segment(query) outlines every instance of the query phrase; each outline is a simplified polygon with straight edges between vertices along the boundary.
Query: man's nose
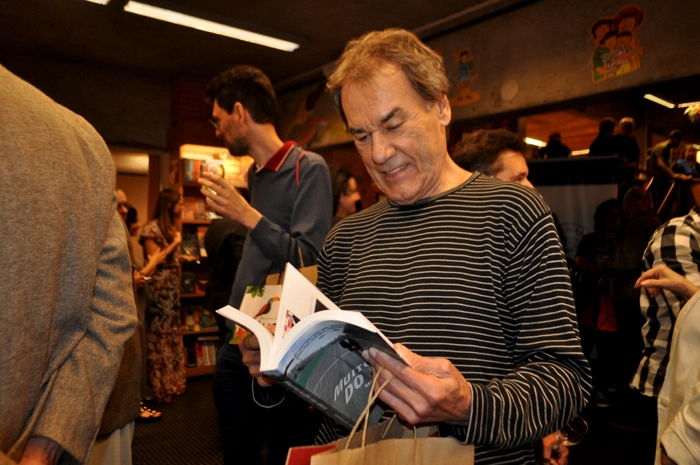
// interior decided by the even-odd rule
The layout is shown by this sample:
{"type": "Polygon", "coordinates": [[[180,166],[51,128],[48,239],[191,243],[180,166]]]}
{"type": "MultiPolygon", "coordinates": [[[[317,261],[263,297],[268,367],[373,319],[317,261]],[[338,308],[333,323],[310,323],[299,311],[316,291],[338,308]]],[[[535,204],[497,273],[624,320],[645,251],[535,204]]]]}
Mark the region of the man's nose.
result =
{"type": "Polygon", "coordinates": [[[383,164],[388,160],[395,155],[395,149],[389,137],[388,137],[380,131],[376,131],[372,136],[372,158],[375,164],[379,165],[383,164]]]}

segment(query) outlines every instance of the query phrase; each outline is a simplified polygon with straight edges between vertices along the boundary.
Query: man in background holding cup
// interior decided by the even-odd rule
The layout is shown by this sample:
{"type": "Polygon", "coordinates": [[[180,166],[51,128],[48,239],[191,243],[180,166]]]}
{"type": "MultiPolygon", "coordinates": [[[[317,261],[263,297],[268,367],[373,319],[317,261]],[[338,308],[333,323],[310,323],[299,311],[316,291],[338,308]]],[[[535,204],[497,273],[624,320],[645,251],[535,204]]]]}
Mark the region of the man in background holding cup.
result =
{"type": "MultiPolygon", "coordinates": [[[[209,206],[223,217],[237,221],[248,230],[229,304],[239,309],[247,286],[264,284],[267,274],[282,272],[287,261],[298,267],[305,265],[314,265],[331,225],[333,212],[330,175],[327,165],[321,156],[303,150],[292,141],[282,142],[274,128],[277,112],[277,100],[270,81],[260,70],[250,66],[240,65],[224,71],[210,82],[206,95],[213,107],[211,123],[233,156],[251,155],[255,163],[248,172],[248,187],[250,203],[221,177],[204,171],[199,181],[209,206]]],[[[268,430],[268,464],[284,464],[289,446],[311,443],[315,432],[307,402],[287,393],[280,385],[261,391],[244,365],[239,346],[224,343],[218,354],[214,380],[214,396],[218,411],[225,465],[242,463],[254,465],[263,463],[260,454],[264,431],[268,430]],[[272,408],[261,408],[271,398],[276,398],[272,408]]]]}

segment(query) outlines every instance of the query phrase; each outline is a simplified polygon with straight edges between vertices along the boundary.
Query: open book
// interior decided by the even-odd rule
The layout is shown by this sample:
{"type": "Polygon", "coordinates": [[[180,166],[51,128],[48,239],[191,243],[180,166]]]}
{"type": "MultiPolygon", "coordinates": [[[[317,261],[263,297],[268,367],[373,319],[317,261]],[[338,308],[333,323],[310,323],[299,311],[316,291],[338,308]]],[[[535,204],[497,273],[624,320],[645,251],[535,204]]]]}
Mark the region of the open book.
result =
{"type": "MultiPolygon", "coordinates": [[[[362,351],[374,348],[402,360],[394,350],[391,342],[366,318],[359,312],[340,310],[297,270],[291,264],[287,264],[284,279],[278,296],[271,297],[263,290],[262,302],[271,307],[258,309],[258,304],[244,304],[241,311],[229,306],[219,309],[218,313],[238,324],[257,336],[260,346],[262,372],[281,383],[294,392],[346,427],[351,428],[366,405],[371,385],[371,370],[361,357],[362,351]],[[274,336],[269,328],[272,321],[276,322],[274,336]]],[[[370,421],[376,422],[383,412],[377,405],[370,417],[370,421]]]]}

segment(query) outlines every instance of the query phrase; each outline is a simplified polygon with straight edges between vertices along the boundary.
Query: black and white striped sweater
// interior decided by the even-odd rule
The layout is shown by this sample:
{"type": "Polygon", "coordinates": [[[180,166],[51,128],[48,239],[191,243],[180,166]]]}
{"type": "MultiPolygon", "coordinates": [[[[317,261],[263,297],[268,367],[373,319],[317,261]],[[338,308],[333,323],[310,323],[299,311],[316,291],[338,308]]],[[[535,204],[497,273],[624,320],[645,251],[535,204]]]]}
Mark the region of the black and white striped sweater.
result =
{"type": "MultiPolygon", "coordinates": [[[[471,414],[462,428],[441,424],[441,433],[476,445],[476,464],[535,463],[531,443],[562,426],[584,407],[590,387],[590,370],[581,350],[566,262],[548,207],[536,191],[475,173],[470,179],[453,190],[410,206],[399,206],[385,200],[342,221],[331,231],[319,259],[318,287],[344,310],[359,310],[394,342],[400,342],[422,356],[449,358],[472,385],[473,399],[471,414]]],[[[318,442],[335,441],[338,431],[329,421],[323,425],[318,442]]]]}

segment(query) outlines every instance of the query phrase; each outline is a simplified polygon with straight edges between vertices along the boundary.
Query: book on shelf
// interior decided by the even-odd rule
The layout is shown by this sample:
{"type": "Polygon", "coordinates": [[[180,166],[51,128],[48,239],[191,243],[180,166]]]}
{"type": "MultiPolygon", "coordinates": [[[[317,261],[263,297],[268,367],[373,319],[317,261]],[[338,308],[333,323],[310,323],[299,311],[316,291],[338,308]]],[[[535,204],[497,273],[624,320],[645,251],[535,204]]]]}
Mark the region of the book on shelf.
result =
{"type": "Polygon", "coordinates": [[[212,313],[207,309],[199,305],[194,306],[183,306],[181,312],[181,331],[210,331],[218,329],[217,323],[212,313]]]}
{"type": "Polygon", "coordinates": [[[182,220],[195,220],[195,207],[196,199],[192,197],[184,197],[183,199],[182,220]]]}
{"type": "Polygon", "coordinates": [[[203,364],[204,366],[208,366],[215,365],[216,361],[216,348],[219,340],[219,336],[197,336],[197,342],[202,346],[203,364]]]}
{"type": "MultiPolygon", "coordinates": [[[[227,306],[216,311],[257,336],[260,346],[261,372],[277,381],[346,427],[351,428],[366,405],[371,387],[372,377],[371,369],[361,356],[362,351],[374,348],[402,361],[401,357],[394,351],[392,343],[360,312],[341,310],[322,293],[295,268],[288,262],[282,284],[278,286],[249,287],[240,310],[227,306]],[[270,329],[274,325],[274,336],[270,329]]],[[[374,405],[369,422],[376,423],[384,412],[378,404],[374,405]]]]}
{"type": "Polygon", "coordinates": [[[200,257],[199,245],[198,238],[196,232],[182,232],[181,254],[184,259],[199,259],[200,257]]]}
{"type": "Polygon", "coordinates": [[[185,366],[191,368],[197,366],[197,349],[196,344],[191,344],[186,345],[186,349],[185,356],[186,354],[185,366]]]}
{"type": "Polygon", "coordinates": [[[203,366],[211,366],[216,364],[216,351],[219,339],[218,336],[199,336],[194,342],[187,345],[187,360],[186,366],[190,367],[203,366]]]}
{"type": "Polygon", "coordinates": [[[204,366],[204,349],[203,345],[200,341],[196,341],[195,343],[196,355],[196,365],[199,366],[204,366]]]}
{"type": "Polygon", "coordinates": [[[198,226],[197,229],[196,234],[200,257],[204,258],[208,257],[204,243],[205,236],[208,230],[208,226],[198,226]]]}

